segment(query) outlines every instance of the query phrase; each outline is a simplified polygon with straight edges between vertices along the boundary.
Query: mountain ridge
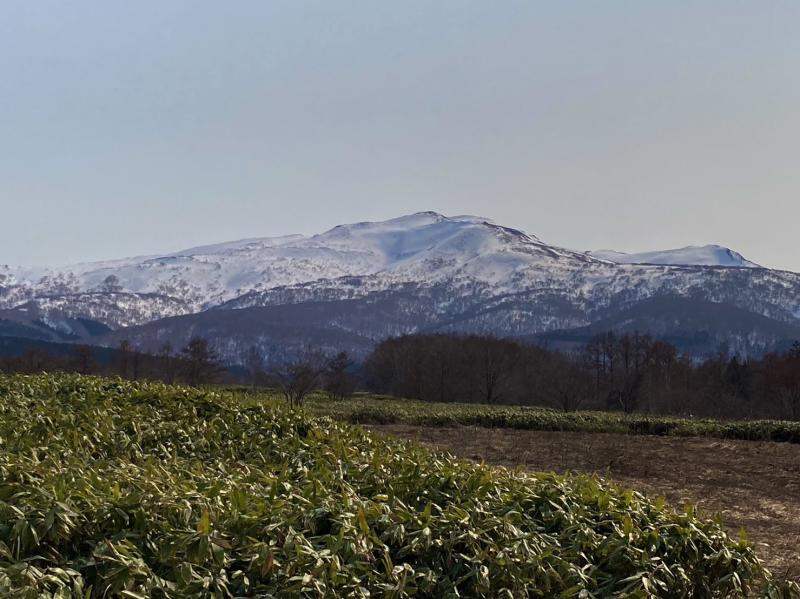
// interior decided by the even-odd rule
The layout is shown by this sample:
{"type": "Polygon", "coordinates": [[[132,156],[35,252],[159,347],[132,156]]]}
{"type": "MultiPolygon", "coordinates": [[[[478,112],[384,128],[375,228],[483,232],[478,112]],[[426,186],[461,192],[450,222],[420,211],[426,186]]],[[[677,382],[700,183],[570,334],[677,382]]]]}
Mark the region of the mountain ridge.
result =
{"type": "Polygon", "coordinates": [[[714,244],[709,244],[702,246],[688,246],[673,249],[633,253],[629,253],[612,250],[598,250],[587,252],[587,254],[619,264],[648,264],[696,266],[713,266],[751,268],[763,268],[762,266],[744,258],[741,254],[727,247],[714,244]]]}
{"type": "MultiPolygon", "coordinates": [[[[55,330],[86,329],[74,323],[93,321],[114,331],[99,336],[111,340],[155,323],[173,327],[173,318],[202,313],[308,303],[331,308],[332,320],[319,319],[330,331],[376,341],[383,336],[423,330],[461,331],[523,337],[588,327],[616,311],[630,309],[652,298],[674,296],[733,307],[785,325],[788,336],[800,323],[800,274],[765,268],[722,246],[697,246],[640,254],[577,251],[546,243],[522,230],[493,223],[490,219],[467,215],[449,217],[433,212],[420,212],[383,221],[342,224],[318,234],[254,238],[199,246],[171,253],[45,269],[0,268],[0,306],[17,332],[28,314],[36,313],[55,330]],[[353,302],[345,309],[341,302],[353,302]]],[[[732,345],[742,352],[767,350],[778,341],[774,326],[757,322],[762,333],[744,334],[731,322],[732,345]]],[[[224,315],[199,318],[204,328],[227,320],[224,315]]],[[[715,317],[714,340],[724,337],[724,319],[715,317]]],[[[270,345],[266,328],[261,338],[248,338],[248,343],[270,345]]],[[[653,326],[665,335],[682,323],[653,326]]],[[[253,319],[266,318],[269,313],[252,311],[253,319]]],[[[223,342],[224,326],[213,333],[223,342]]],[[[237,320],[240,337],[245,327],[237,320]]]]}

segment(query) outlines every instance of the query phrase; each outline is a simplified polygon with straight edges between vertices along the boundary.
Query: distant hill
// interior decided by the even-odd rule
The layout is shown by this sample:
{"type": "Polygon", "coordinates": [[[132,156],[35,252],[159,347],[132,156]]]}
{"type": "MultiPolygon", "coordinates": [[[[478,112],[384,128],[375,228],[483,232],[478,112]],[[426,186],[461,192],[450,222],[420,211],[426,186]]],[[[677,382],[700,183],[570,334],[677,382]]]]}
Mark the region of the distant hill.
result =
{"type": "Polygon", "coordinates": [[[787,350],[794,340],[800,339],[800,326],[789,324],[751,313],[730,304],[709,302],[701,299],[672,296],[660,296],[645,300],[631,307],[613,311],[590,325],[569,330],[555,331],[528,337],[524,340],[562,348],[584,344],[594,335],[611,330],[622,332],[643,331],[670,343],[687,353],[702,356],[718,348],[747,347],[757,354],[772,350],[787,350]]]}

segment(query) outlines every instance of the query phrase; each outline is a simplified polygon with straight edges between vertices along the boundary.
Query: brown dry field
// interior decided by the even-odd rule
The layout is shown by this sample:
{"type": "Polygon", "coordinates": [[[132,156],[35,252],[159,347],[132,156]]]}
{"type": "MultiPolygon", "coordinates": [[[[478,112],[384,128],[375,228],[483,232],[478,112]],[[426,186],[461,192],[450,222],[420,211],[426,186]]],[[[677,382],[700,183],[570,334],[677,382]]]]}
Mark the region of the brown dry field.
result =
{"type": "Polygon", "coordinates": [[[725,526],[736,536],[743,527],[767,567],[777,576],[800,580],[800,445],[701,438],[680,438],[568,432],[549,432],[463,427],[446,428],[399,425],[374,426],[369,429],[415,440],[446,450],[460,457],[513,468],[520,467],[532,471],[548,471],[597,474],[652,497],[664,496],[671,505],[679,508],[690,502],[706,515],[721,514],[725,526]]]}

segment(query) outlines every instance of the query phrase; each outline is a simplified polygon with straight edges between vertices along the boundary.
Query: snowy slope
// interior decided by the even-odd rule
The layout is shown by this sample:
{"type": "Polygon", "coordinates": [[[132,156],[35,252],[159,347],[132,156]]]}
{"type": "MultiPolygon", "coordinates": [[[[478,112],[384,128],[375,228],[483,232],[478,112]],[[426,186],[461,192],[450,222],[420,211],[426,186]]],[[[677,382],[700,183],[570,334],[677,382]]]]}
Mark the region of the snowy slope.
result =
{"type": "Polygon", "coordinates": [[[565,257],[580,265],[594,260],[580,254],[550,247],[522,232],[497,226],[480,217],[464,216],[448,218],[435,213],[425,212],[376,223],[360,223],[338,226],[324,233],[310,237],[296,235],[277,238],[252,239],[193,248],[171,254],[37,270],[9,269],[5,271],[7,283],[17,290],[0,299],[0,306],[7,307],[35,297],[109,291],[161,295],[182,300],[190,311],[202,310],[250,292],[348,276],[363,276],[383,272],[388,283],[441,279],[463,269],[464,274],[486,283],[501,284],[538,257],[546,261],[565,257]]]}
{"type": "Polygon", "coordinates": [[[589,252],[591,256],[620,264],[688,265],[760,268],[759,265],[744,258],[741,254],[723,246],[715,245],[706,245],[704,246],[692,246],[676,249],[637,253],[627,253],[610,250],[600,250],[589,252]]]}
{"type": "MultiPolygon", "coordinates": [[[[331,311],[330,326],[345,334],[371,339],[418,330],[466,330],[508,335],[525,335],[582,327],[655,297],[675,296],[723,304],[793,326],[800,323],[800,274],[760,268],[729,249],[711,246],[642,254],[576,252],[544,243],[536,237],[477,216],[447,217],[430,211],[383,221],[341,225],[318,235],[257,238],[191,248],[175,253],[46,269],[0,268],[0,310],[25,310],[49,318],[94,320],[113,329],[141,325],[168,317],[222,309],[266,308],[307,303],[355,302],[352,310],[331,311]]],[[[755,334],[741,342],[751,347],[767,347],[755,334]]]]}

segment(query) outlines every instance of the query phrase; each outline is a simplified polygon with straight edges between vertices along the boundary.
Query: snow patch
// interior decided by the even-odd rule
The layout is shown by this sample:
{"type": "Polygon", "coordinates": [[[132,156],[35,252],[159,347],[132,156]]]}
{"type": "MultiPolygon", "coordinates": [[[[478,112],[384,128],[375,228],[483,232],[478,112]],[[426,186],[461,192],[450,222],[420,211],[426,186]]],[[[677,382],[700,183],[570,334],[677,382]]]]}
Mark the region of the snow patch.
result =
{"type": "Polygon", "coordinates": [[[761,268],[759,265],[744,258],[741,254],[723,246],[715,245],[706,245],[704,246],[688,246],[683,248],[639,253],[627,253],[610,250],[598,250],[587,253],[593,257],[621,264],[646,264],[669,265],[698,266],[714,266],[752,268],[761,268]]]}

